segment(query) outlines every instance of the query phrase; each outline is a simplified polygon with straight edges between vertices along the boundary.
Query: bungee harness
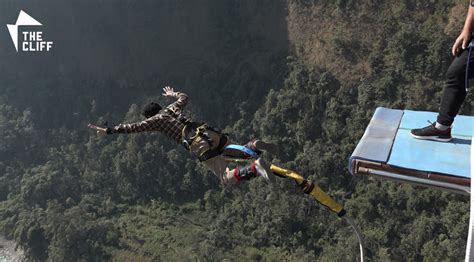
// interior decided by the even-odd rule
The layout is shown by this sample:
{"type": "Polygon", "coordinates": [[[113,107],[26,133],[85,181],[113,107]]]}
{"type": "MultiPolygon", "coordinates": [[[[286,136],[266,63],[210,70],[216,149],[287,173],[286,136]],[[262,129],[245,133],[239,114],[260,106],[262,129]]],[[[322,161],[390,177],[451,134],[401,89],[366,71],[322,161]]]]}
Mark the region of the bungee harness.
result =
{"type": "Polygon", "coordinates": [[[220,134],[220,136],[219,143],[217,147],[213,149],[210,149],[206,151],[198,157],[199,161],[203,162],[222,154],[224,152],[224,148],[227,143],[228,139],[228,136],[225,134],[220,134]]]}
{"type": "Polygon", "coordinates": [[[185,125],[181,132],[182,136],[182,143],[185,148],[189,151],[191,150],[191,146],[196,142],[198,138],[204,139],[208,144],[210,149],[204,152],[198,156],[199,161],[203,162],[222,154],[224,150],[228,140],[228,135],[224,133],[219,129],[211,126],[204,122],[194,122],[180,113],[178,114],[173,108],[167,108],[163,111],[169,115],[173,117],[185,125]],[[218,147],[212,148],[213,142],[210,138],[205,132],[209,130],[219,134],[219,142],[218,147]]]}

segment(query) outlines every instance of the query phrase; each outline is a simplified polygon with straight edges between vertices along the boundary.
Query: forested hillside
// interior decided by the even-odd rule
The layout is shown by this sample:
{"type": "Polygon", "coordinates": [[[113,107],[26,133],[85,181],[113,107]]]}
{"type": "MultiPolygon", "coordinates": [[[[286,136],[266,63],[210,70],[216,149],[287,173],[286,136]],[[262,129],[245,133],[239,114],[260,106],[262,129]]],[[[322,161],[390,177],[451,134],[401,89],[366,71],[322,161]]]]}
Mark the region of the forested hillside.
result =
{"type": "MultiPolygon", "coordinates": [[[[162,87],[168,84],[190,96],[189,115],[226,130],[237,141],[245,142],[256,137],[278,143],[281,151],[268,159],[314,180],[345,207],[364,233],[368,261],[457,261],[463,259],[469,219],[467,197],[393,182],[352,177],[347,170],[348,159],[376,107],[437,111],[445,72],[451,60],[450,47],[462,27],[468,2],[459,0],[421,1],[358,1],[274,0],[242,1],[227,0],[183,1],[170,0],[69,2],[52,0],[32,3],[26,11],[39,17],[48,36],[55,40],[55,49],[49,54],[16,54],[5,29],[0,39],[0,84],[0,233],[16,241],[32,261],[147,261],[220,260],[358,261],[357,237],[344,222],[306,196],[290,181],[279,179],[271,184],[260,178],[237,185],[223,185],[181,147],[158,134],[100,136],[86,128],[88,122],[102,125],[141,120],[141,107],[149,101],[173,102],[160,96],[162,87]]],[[[13,23],[23,5],[10,1],[0,4],[1,24],[13,23]]],[[[474,99],[470,93],[462,109],[463,114],[474,114],[474,99]]]]}

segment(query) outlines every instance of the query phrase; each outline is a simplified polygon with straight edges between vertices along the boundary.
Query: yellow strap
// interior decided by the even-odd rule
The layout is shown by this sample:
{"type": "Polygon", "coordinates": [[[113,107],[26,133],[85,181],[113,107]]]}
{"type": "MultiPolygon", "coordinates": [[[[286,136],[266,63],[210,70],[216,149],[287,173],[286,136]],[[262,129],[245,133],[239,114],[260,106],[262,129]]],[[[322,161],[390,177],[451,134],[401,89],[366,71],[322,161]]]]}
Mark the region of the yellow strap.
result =
{"type": "Polygon", "coordinates": [[[338,214],[342,211],[343,207],[332,199],[329,195],[324,192],[319,186],[315,185],[312,191],[309,193],[316,201],[330,209],[332,211],[338,214]]]}
{"type": "Polygon", "coordinates": [[[273,172],[286,177],[294,179],[299,185],[301,185],[305,179],[301,176],[296,173],[296,172],[279,167],[272,164],[269,169],[273,172]]]}
{"type": "MultiPolygon", "coordinates": [[[[309,193],[316,201],[330,209],[332,211],[338,214],[343,210],[343,207],[335,201],[318,186],[314,184],[314,187],[310,193],[309,193]]],[[[293,171],[276,166],[272,164],[269,169],[273,172],[291,179],[295,180],[298,185],[302,185],[305,181],[304,177],[300,176],[300,175],[293,171]]]]}

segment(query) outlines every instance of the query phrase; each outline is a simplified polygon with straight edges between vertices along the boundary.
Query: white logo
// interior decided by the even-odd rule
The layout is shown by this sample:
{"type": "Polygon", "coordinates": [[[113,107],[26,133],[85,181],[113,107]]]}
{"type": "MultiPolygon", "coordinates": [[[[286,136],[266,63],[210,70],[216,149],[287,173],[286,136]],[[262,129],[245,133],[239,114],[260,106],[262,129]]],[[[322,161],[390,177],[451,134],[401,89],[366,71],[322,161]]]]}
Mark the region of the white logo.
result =
{"type": "MultiPolygon", "coordinates": [[[[21,50],[26,52],[31,51],[50,51],[52,47],[53,43],[52,41],[43,41],[43,32],[39,31],[25,31],[21,32],[22,39],[21,50]]],[[[22,10],[21,10],[15,24],[7,24],[7,27],[17,52],[18,52],[18,35],[19,31],[18,26],[42,26],[42,24],[22,10]]]]}

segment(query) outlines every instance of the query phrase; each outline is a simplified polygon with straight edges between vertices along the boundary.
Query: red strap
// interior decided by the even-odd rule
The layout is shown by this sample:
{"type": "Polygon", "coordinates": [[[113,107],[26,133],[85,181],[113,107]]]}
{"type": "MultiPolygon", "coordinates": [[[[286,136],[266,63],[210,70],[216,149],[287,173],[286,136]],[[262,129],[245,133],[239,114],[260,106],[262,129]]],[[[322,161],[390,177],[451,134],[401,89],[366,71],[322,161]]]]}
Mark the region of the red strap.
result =
{"type": "Polygon", "coordinates": [[[253,161],[251,165],[251,170],[252,172],[255,176],[256,178],[257,174],[255,166],[255,162],[257,161],[253,161]]]}
{"type": "Polygon", "coordinates": [[[233,176],[235,177],[237,181],[239,181],[242,179],[237,175],[239,168],[237,165],[236,168],[234,170],[233,176]]]}

